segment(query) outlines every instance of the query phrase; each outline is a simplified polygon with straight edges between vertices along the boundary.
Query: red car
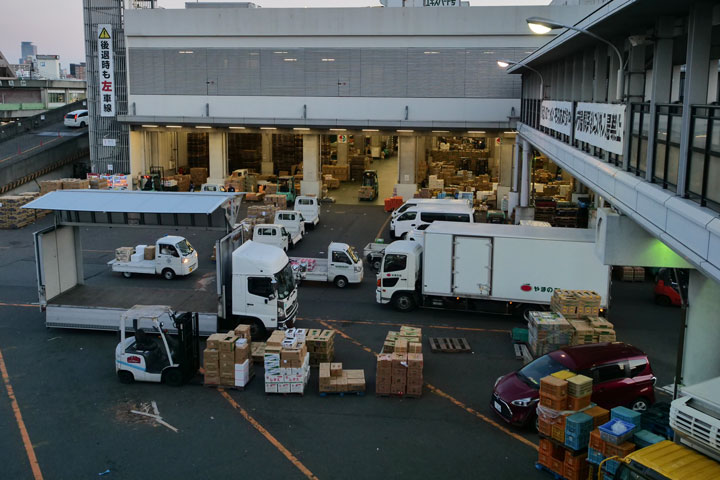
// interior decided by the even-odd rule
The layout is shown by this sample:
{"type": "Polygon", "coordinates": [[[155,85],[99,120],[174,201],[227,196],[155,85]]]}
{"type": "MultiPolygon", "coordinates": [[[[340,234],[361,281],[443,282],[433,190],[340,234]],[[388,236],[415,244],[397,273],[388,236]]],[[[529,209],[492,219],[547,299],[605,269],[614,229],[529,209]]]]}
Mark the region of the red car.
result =
{"type": "Polygon", "coordinates": [[[539,384],[541,378],[561,370],[567,370],[593,378],[592,401],[602,407],[609,409],[618,406],[627,406],[637,411],[644,411],[655,401],[654,388],[656,380],[647,357],[643,352],[635,347],[619,342],[613,342],[566,347],[539,357],[519,370],[499,378],[495,384],[491,401],[491,408],[507,422],[516,425],[530,425],[536,423],[536,409],[539,399],[539,384]]]}

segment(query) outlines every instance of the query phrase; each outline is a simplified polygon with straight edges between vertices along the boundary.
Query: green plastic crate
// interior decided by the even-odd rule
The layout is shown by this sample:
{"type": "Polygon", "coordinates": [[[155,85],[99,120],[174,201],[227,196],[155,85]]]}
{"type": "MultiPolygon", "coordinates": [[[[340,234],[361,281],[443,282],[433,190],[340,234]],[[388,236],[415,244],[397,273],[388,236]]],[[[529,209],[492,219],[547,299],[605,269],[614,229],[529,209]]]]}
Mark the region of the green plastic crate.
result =
{"type": "Polygon", "coordinates": [[[517,328],[517,327],[512,329],[512,340],[515,342],[527,343],[528,341],[528,329],[524,328],[517,328]]]}

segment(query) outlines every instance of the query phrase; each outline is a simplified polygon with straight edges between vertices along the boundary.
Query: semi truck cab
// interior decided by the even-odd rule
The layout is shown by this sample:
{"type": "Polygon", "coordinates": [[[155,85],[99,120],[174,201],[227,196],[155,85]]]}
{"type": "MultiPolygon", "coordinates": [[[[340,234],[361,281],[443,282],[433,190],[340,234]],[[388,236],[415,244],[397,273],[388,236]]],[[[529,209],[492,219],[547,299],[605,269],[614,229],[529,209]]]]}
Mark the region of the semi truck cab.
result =
{"type": "Polygon", "coordinates": [[[248,241],[236,249],[232,254],[232,313],[242,323],[249,323],[253,329],[254,338],[267,330],[290,328],[293,324],[298,310],[297,287],[293,271],[287,255],[279,248],[252,241],[248,241]]]}
{"type": "Polygon", "coordinates": [[[392,303],[398,310],[405,311],[412,310],[417,304],[417,287],[420,281],[422,257],[422,247],[415,241],[395,241],[386,247],[380,271],[377,276],[376,299],[377,303],[384,304],[392,303]]]}

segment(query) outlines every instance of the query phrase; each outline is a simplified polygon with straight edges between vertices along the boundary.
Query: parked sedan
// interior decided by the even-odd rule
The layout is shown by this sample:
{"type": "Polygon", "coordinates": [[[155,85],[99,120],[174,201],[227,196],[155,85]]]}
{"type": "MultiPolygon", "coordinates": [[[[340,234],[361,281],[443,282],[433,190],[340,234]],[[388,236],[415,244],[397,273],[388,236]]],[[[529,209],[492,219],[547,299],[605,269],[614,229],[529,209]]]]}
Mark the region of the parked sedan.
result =
{"type": "Polygon", "coordinates": [[[72,127],[86,127],[88,124],[88,110],[82,109],[84,110],[78,110],[72,111],[66,114],[64,118],[64,125],[72,127]]]}
{"type": "Polygon", "coordinates": [[[602,407],[609,409],[618,406],[627,406],[637,411],[644,411],[655,401],[654,390],[656,378],[653,374],[649,360],[643,352],[635,347],[619,342],[613,342],[566,347],[538,358],[517,371],[498,378],[494,387],[491,402],[492,409],[507,422],[516,425],[528,425],[536,422],[536,409],[539,399],[539,391],[540,379],[558,371],[567,370],[593,378],[592,401],[602,407]]]}

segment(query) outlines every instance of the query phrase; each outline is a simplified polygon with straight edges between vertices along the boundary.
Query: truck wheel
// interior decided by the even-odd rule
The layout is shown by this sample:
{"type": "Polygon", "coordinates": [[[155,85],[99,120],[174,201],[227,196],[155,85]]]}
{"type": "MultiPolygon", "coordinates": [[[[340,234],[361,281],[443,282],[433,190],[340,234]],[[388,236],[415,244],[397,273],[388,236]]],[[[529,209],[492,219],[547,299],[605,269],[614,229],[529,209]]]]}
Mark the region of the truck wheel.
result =
{"type": "Polygon", "coordinates": [[[372,268],[375,272],[379,272],[381,268],[382,264],[382,260],[378,259],[377,259],[373,261],[372,262],[372,268]]]}
{"type": "Polygon", "coordinates": [[[126,278],[131,278],[132,274],[131,272],[123,272],[122,275],[126,278]]]}
{"type": "Polygon", "coordinates": [[[347,286],[348,282],[346,278],[341,276],[337,276],[339,277],[335,277],[334,282],[335,286],[339,288],[344,288],[347,286]]]}
{"type": "Polygon", "coordinates": [[[250,324],[251,328],[250,330],[251,336],[252,341],[264,341],[268,338],[268,333],[266,328],[262,321],[256,318],[252,319],[250,324]]]}
{"type": "Polygon", "coordinates": [[[167,280],[171,280],[175,277],[175,273],[172,269],[168,268],[162,271],[162,276],[167,280]]]}
{"type": "Polygon", "coordinates": [[[668,296],[664,295],[656,295],[655,298],[655,302],[657,305],[664,306],[670,306],[672,303],[671,299],[668,296]]]}
{"type": "Polygon", "coordinates": [[[407,293],[401,293],[396,295],[393,299],[393,305],[395,309],[401,312],[408,312],[414,310],[416,307],[416,302],[414,298],[411,294],[407,293]]]}
{"type": "Polygon", "coordinates": [[[164,372],[162,379],[163,379],[163,382],[171,386],[181,386],[183,382],[183,378],[182,373],[179,368],[170,368],[164,372]]]}
{"type": "Polygon", "coordinates": [[[126,370],[119,370],[117,373],[118,378],[120,382],[121,383],[126,384],[130,384],[134,382],[134,377],[132,373],[126,370]]]}

